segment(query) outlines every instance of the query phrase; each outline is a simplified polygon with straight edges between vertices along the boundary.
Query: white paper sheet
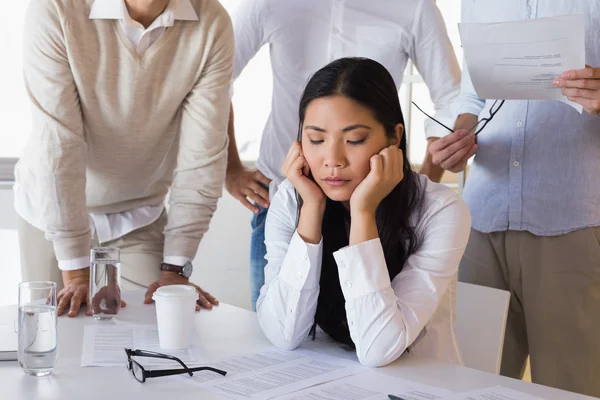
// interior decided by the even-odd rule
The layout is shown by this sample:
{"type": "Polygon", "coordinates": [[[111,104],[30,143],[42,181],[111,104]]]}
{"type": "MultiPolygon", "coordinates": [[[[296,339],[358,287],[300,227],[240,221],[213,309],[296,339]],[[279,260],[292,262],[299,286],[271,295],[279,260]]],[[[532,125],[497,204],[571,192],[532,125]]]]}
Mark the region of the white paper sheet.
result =
{"type": "Polygon", "coordinates": [[[581,113],[582,106],[572,102],[562,95],[561,90],[552,85],[552,80],[568,70],[585,68],[585,20],[583,14],[576,14],[549,18],[497,23],[459,23],[460,34],[468,71],[476,92],[480,98],[489,99],[559,100],[572,106],[581,113]]]}
{"type": "Polygon", "coordinates": [[[217,374],[205,371],[195,372],[193,377],[182,377],[177,378],[209,391],[214,392],[233,399],[268,399],[294,392],[305,388],[365,371],[363,367],[357,362],[326,356],[307,350],[284,351],[275,349],[271,349],[258,353],[230,358],[223,361],[209,364],[210,366],[227,371],[227,376],[223,377],[217,374]]]}
{"type": "Polygon", "coordinates": [[[449,390],[413,382],[394,377],[373,371],[369,371],[339,380],[310,388],[278,398],[284,400],[389,400],[387,394],[395,395],[406,400],[434,400],[441,399],[454,393],[449,390]]]}
{"type": "MultiPolygon", "coordinates": [[[[186,364],[192,364],[197,361],[191,349],[179,350],[164,350],[159,347],[158,332],[156,325],[127,324],[111,323],[84,325],[84,333],[81,366],[122,367],[126,365],[127,359],[124,348],[152,351],[170,355],[180,358],[186,364]]],[[[178,363],[168,360],[144,357],[135,358],[142,365],[179,365],[178,363]]]]}
{"type": "Polygon", "coordinates": [[[444,400],[543,400],[542,398],[523,393],[512,389],[501,386],[486,388],[459,394],[445,398],[444,400]]]}

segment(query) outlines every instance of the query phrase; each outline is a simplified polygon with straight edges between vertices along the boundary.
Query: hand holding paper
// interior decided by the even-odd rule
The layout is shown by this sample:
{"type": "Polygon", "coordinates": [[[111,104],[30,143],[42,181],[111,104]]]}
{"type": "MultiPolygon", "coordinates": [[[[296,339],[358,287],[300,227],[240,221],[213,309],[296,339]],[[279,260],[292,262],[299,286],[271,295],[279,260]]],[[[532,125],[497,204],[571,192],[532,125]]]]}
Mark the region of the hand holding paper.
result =
{"type": "Polygon", "coordinates": [[[581,102],[571,102],[554,84],[554,80],[566,71],[578,70],[585,67],[585,20],[582,14],[518,21],[491,23],[460,23],[459,29],[469,75],[478,96],[484,99],[560,100],[572,106],[580,112],[583,108],[581,102]]]}
{"type": "Polygon", "coordinates": [[[562,94],[566,96],[571,101],[580,104],[587,113],[592,114],[600,115],[600,68],[596,68],[586,65],[585,69],[566,71],[558,78],[553,81],[554,86],[562,89],[562,94]]]}

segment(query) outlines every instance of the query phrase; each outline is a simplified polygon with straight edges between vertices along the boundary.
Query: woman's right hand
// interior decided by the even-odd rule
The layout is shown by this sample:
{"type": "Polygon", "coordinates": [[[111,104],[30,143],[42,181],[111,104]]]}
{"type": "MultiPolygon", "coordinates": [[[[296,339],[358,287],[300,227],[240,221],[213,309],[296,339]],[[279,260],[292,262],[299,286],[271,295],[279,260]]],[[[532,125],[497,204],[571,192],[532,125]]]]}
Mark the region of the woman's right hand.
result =
{"type": "Polygon", "coordinates": [[[324,193],[317,183],[312,180],[308,177],[309,171],[308,163],[304,157],[300,143],[296,140],[291,147],[282,166],[282,171],[284,175],[292,184],[301,197],[305,205],[316,205],[322,208],[325,204],[326,198],[324,193]]]}

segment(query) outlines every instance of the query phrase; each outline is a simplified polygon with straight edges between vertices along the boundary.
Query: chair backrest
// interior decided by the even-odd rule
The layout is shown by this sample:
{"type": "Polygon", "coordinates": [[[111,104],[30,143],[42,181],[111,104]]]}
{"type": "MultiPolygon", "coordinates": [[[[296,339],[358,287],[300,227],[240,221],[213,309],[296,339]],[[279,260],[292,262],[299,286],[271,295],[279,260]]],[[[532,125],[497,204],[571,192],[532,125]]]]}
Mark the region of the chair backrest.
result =
{"type": "Polygon", "coordinates": [[[500,368],[510,295],[507,291],[490,288],[482,286],[459,282],[457,286],[456,301],[456,312],[455,333],[465,366],[492,373],[499,374],[500,368]]]}

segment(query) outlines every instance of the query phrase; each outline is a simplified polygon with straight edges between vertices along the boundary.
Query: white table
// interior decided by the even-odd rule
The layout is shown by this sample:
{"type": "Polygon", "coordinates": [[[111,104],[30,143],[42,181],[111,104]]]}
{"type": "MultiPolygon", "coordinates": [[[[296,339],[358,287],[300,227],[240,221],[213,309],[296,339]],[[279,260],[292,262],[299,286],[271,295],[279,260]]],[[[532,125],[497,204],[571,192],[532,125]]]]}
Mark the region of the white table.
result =
{"type": "MultiPolygon", "coordinates": [[[[137,399],[149,400],[160,399],[192,399],[197,400],[224,399],[224,397],[200,390],[194,386],[169,378],[150,378],[143,384],[135,380],[125,366],[121,368],[80,368],[84,323],[97,323],[88,318],[81,316],[72,319],[59,317],[59,361],[53,375],[37,378],[25,375],[16,362],[0,362],[0,400],[91,399],[114,400],[137,399]]],[[[592,398],[483,372],[468,368],[450,365],[436,365],[404,357],[387,367],[378,369],[379,372],[422,383],[459,391],[465,391],[497,385],[501,385],[550,400],[580,400],[592,398]]],[[[210,359],[214,360],[269,348],[270,344],[261,331],[254,313],[232,306],[222,304],[211,311],[203,310],[196,314],[196,325],[201,345],[210,359]]],[[[124,295],[129,305],[119,313],[119,319],[148,324],[156,322],[154,306],[142,304],[141,292],[124,295]]],[[[304,347],[334,356],[356,359],[356,355],[330,343],[307,341],[304,347]]]]}

